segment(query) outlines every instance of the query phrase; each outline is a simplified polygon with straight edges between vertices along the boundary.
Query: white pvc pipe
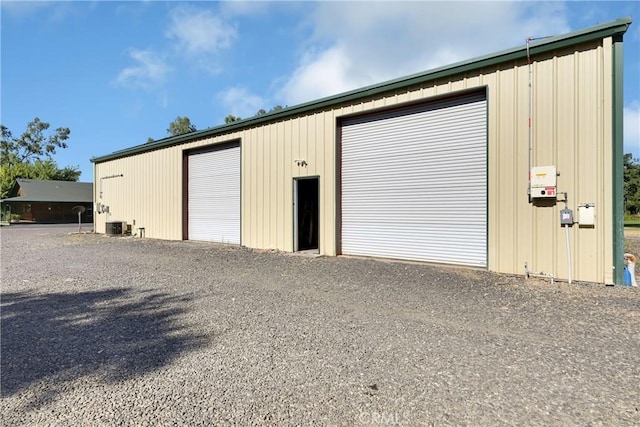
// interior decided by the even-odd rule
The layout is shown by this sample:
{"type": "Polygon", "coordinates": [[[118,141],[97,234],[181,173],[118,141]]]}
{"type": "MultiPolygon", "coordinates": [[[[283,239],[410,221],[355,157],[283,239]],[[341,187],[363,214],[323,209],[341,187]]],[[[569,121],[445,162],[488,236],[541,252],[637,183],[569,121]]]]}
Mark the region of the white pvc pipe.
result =
{"type": "Polygon", "coordinates": [[[572,267],[571,254],[570,243],[569,232],[569,228],[567,224],[564,225],[565,228],[566,244],[567,257],[568,273],[568,283],[571,284],[572,282],[572,267]]]}

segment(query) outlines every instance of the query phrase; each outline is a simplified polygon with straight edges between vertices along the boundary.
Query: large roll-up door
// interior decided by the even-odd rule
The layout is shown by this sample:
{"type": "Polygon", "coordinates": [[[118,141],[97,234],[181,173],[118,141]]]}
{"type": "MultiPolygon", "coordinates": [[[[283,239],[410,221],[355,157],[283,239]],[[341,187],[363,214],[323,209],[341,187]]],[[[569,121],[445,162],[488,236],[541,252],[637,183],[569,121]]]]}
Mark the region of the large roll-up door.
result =
{"type": "Polygon", "coordinates": [[[188,158],[188,239],[197,240],[240,244],[240,146],[231,147],[203,153],[191,154],[188,158]]]}
{"type": "Polygon", "coordinates": [[[341,132],[341,183],[341,249],[343,254],[370,256],[487,267],[487,164],[486,97],[482,94],[440,101],[425,105],[343,121],[341,132]]]}

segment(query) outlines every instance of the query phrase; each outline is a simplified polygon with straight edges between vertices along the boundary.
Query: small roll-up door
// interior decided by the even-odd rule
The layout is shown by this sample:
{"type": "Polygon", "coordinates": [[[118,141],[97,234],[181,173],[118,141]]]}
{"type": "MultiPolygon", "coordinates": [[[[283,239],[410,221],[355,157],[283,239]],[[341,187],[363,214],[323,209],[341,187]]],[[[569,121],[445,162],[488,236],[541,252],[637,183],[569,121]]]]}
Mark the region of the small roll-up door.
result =
{"type": "Polygon", "coordinates": [[[188,158],[188,236],[189,240],[197,240],[240,244],[240,146],[234,146],[203,153],[191,154],[188,158]]]}
{"type": "Polygon", "coordinates": [[[478,94],[347,120],[342,123],[341,135],[341,250],[343,254],[358,255],[487,267],[487,115],[485,94],[478,94]]]}

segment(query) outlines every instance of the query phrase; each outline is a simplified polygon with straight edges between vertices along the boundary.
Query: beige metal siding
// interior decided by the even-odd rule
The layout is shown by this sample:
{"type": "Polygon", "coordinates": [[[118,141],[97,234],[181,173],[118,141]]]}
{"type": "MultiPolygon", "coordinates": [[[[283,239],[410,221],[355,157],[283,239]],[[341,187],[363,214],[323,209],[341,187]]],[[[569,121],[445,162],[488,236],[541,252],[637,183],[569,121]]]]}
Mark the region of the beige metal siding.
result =
{"type": "MultiPolygon", "coordinates": [[[[534,166],[555,165],[560,173],[557,180],[559,192],[568,191],[569,207],[577,214],[578,203],[595,203],[598,217],[594,228],[574,226],[570,231],[574,280],[612,282],[611,171],[611,124],[606,124],[612,111],[603,107],[607,102],[611,105],[610,80],[603,77],[611,72],[611,62],[603,58],[610,49],[610,41],[604,45],[564,52],[543,58],[534,58],[533,87],[533,139],[532,162],[534,166]]],[[[562,202],[549,206],[537,206],[527,203],[528,75],[526,63],[516,67],[499,71],[486,79],[489,89],[489,166],[490,270],[523,274],[525,261],[532,271],[550,273],[561,278],[568,278],[564,231],[559,224],[559,210],[565,206],[562,202]]]]}
{"type": "Polygon", "coordinates": [[[96,202],[109,206],[110,213],[94,214],[96,232],[104,233],[106,220],[123,220],[132,225],[135,220],[134,232],[137,227],[145,227],[147,237],[170,239],[181,239],[182,200],[181,181],[182,160],[174,149],[156,151],[95,165],[96,173],[94,177],[96,202]],[[100,199],[100,178],[122,173],[122,177],[102,179],[103,195],[100,199]]]}
{"type": "Polygon", "coordinates": [[[250,247],[293,251],[293,178],[319,175],[320,179],[320,252],[326,254],[335,255],[335,238],[333,234],[333,226],[335,205],[334,196],[335,179],[333,175],[333,168],[325,165],[333,165],[334,149],[332,143],[326,144],[322,136],[332,134],[334,130],[332,112],[326,111],[292,120],[285,120],[264,127],[247,130],[242,135],[243,157],[243,184],[242,188],[243,208],[242,212],[243,224],[243,244],[250,247]],[[307,166],[298,166],[294,160],[305,159],[307,166]]]}
{"type": "MultiPolygon", "coordinates": [[[[417,101],[461,90],[486,87],[488,112],[488,269],[499,272],[523,274],[525,261],[533,271],[549,272],[560,278],[567,278],[564,232],[559,223],[560,202],[550,207],[534,206],[527,201],[528,153],[528,70],[526,60],[485,68],[478,72],[433,81],[370,98],[272,122],[168,148],[96,164],[94,179],[98,188],[100,177],[120,173],[125,176],[104,181],[104,202],[111,207],[110,219],[119,219],[145,227],[147,236],[168,239],[182,239],[182,150],[240,139],[242,146],[242,244],[249,247],[293,251],[293,177],[320,176],[320,254],[335,255],[337,243],[336,178],[336,122],[339,117],[411,101],[417,101]],[[297,166],[294,159],[305,159],[307,166],[297,166]]],[[[558,191],[568,191],[569,205],[577,214],[577,203],[595,203],[597,219],[594,228],[574,226],[570,231],[573,256],[573,276],[575,280],[612,283],[612,199],[611,178],[612,40],[608,38],[601,42],[578,46],[533,58],[533,166],[555,165],[559,172],[558,191]]],[[[104,232],[105,214],[96,215],[96,231],[104,232]]]]}

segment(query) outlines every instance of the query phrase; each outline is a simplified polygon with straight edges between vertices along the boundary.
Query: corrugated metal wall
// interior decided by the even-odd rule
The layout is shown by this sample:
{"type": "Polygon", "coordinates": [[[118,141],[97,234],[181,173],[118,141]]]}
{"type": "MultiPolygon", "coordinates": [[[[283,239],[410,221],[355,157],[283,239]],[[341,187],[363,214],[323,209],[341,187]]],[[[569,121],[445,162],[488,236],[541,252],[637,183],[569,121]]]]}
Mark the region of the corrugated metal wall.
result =
{"type": "MultiPolygon", "coordinates": [[[[612,272],[611,116],[612,112],[611,77],[611,40],[606,38],[603,46],[592,46],[534,59],[532,85],[533,89],[532,166],[555,165],[560,175],[557,179],[558,191],[568,193],[570,207],[577,214],[578,203],[595,203],[597,219],[594,228],[574,226],[570,231],[574,279],[609,283],[613,281],[612,272]]],[[[525,64],[513,68],[500,70],[483,77],[489,88],[489,169],[490,195],[489,222],[490,242],[489,249],[490,269],[502,272],[523,274],[525,261],[532,271],[550,273],[562,278],[568,277],[564,229],[560,228],[559,211],[565,206],[562,202],[549,206],[528,204],[526,195],[528,162],[528,70],[525,64]]]]}
{"type": "MultiPolygon", "coordinates": [[[[559,223],[560,203],[547,207],[530,205],[527,196],[528,159],[528,72],[526,60],[485,69],[480,73],[460,75],[349,104],[168,148],[101,163],[95,165],[96,199],[99,203],[99,177],[122,173],[124,177],[103,180],[103,202],[111,207],[111,217],[146,227],[146,236],[167,239],[182,239],[182,150],[240,138],[242,147],[242,244],[253,248],[293,250],[293,177],[320,175],[320,254],[336,255],[336,239],[336,125],[338,117],[468,89],[486,87],[488,108],[488,194],[489,202],[488,269],[499,272],[523,274],[525,261],[532,270],[549,272],[561,278],[567,278],[564,232],[559,223]],[[305,159],[307,166],[298,166],[294,159],[305,159]]],[[[558,191],[568,191],[570,206],[577,213],[577,203],[595,203],[597,219],[594,228],[574,226],[570,231],[573,254],[574,280],[612,283],[612,122],[612,40],[608,38],[602,42],[571,48],[533,59],[533,166],[555,165],[559,172],[558,191]]],[[[105,214],[96,215],[96,232],[104,232],[105,214]]]]}
{"type": "Polygon", "coordinates": [[[181,203],[182,191],[182,165],[181,150],[173,148],[166,150],[160,150],[95,165],[94,180],[95,192],[94,201],[109,207],[109,213],[94,214],[96,232],[104,233],[106,221],[124,220],[129,224],[135,223],[134,228],[145,227],[147,236],[175,240],[182,238],[180,222],[182,217],[181,203]],[[102,178],[122,174],[122,177],[102,178]],[[102,187],[102,197],[99,196],[102,187]]]}

